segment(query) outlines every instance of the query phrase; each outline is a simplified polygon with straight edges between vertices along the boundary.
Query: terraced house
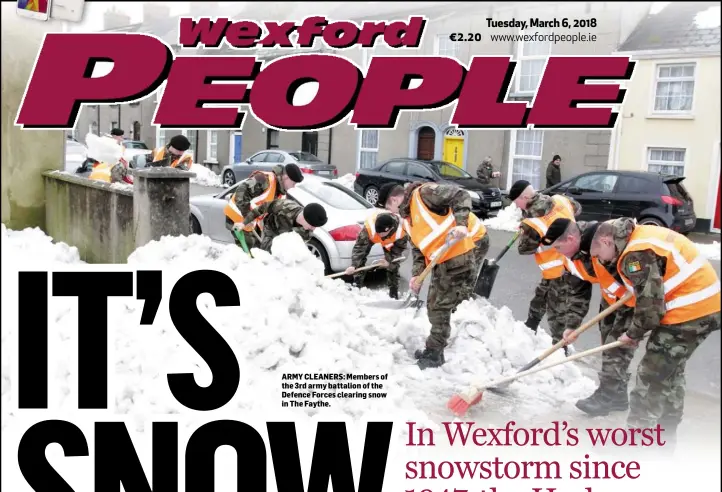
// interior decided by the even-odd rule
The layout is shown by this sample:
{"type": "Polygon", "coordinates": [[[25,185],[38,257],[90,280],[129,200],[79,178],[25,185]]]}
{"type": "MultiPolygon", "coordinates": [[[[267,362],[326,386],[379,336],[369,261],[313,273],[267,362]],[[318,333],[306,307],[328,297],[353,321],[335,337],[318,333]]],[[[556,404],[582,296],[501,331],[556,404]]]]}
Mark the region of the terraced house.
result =
{"type": "MultiPolygon", "coordinates": [[[[419,50],[403,50],[404,55],[434,55],[453,56],[467,64],[472,56],[507,55],[519,62],[508,96],[509,100],[531,101],[541,79],[547,57],[551,55],[609,55],[619,47],[649,11],[652,3],[562,2],[434,2],[418,3],[374,2],[335,4],[320,2],[262,4],[247,4],[234,13],[232,4],[191,3],[195,15],[227,15],[236,19],[274,20],[301,20],[308,15],[324,15],[330,20],[406,19],[412,15],[424,15],[429,19],[419,50]],[[527,20],[532,19],[593,19],[596,27],[528,29],[523,31],[515,27],[488,27],[488,18],[496,21],[527,20]],[[596,35],[594,42],[554,43],[540,41],[520,42],[512,37],[533,32],[596,35]],[[450,41],[450,33],[474,34],[471,41],[450,41]]],[[[230,162],[241,162],[260,150],[273,149],[308,151],[337,166],[340,175],[399,157],[446,160],[473,173],[486,155],[501,173],[498,184],[504,190],[516,179],[526,179],[538,186],[543,186],[546,164],[557,154],[562,156],[562,178],[595,169],[606,169],[610,152],[611,130],[459,130],[450,125],[452,107],[426,112],[402,112],[395,130],[356,130],[345,121],[331,129],[315,132],[280,132],[268,128],[248,114],[242,130],[183,131],[192,140],[196,161],[217,169],[230,162]]],[[[106,131],[119,123],[132,138],[144,141],[149,146],[160,145],[168,139],[168,132],[158,130],[150,124],[157,99],[156,94],[132,107],[84,107],[75,133],[81,137],[89,130],[106,131]]],[[[146,4],[148,12],[142,24],[123,27],[116,15],[105,29],[131,32],[152,32],[172,43],[177,43],[177,19],[158,11],[163,7],[146,4]]],[[[382,44],[373,48],[343,50],[341,54],[367,67],[371,56],[394,54],[394,50],[382,44]]],[[[288,50],[269,48],[255,51],[257,57],[266,60],[289,54],[288,50]]],[[[197,51],[207,55],[238,54],[237,50],[228,49],[197,51]]],[[[315,47],[298,52],[333,52],[318,42],[315,47]]]]}

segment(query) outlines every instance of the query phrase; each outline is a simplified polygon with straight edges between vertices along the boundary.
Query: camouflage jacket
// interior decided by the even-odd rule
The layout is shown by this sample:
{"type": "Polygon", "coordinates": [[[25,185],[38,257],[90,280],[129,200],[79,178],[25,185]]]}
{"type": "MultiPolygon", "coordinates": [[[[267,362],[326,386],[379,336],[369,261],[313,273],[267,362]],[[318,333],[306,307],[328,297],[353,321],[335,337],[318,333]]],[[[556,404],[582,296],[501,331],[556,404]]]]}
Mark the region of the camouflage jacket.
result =
{"type": "Polygon", "coordinates": [[[633,319],[626,335],[635,340],[641,340],[649,330],[657,328],[666,312],[663,279],[666,269],[666,258],[658,256],[651,250],[638,251],[627,254],[619,265],[618,259],[627,246],[630,237],[635,228],[636,221],[631,218],[621,218],[614,221],[614,239],[616,254],[613,260],[610,264],[617,267],[619,273],[623,273],[633,286],[636,299],[633,319]]]}
{"type": "MultiPolygon", "coordinates": [[[[269,188],[269,181],[266,175],[262,172],[256,174],[240,184],[234,193],[236,207],[239,209],[244,218],[251,210],[250,206],[251,200],[263,194],[269,188]]],[[[273,167],[272,171],[276,177],[276,191],[274,199],[286,194],[281,177],[283,172],[283,167],[279,165],[273,167]]]]}
{"type": "MultiPolygon", "coordinates": [[[[357,269],[365,265],[366,260],[374,244],[369,237],[366,227],[363,227],[358,236],[352,251],[352,266],[357,269]]],[[[388,270],[398,270],[400,264],[396,263],[391,263],[391,261],[402,256],[408,245],[408,235],[395,241],[390,250],[384,249],[384,255],[389,264],[388,270]]],[[[396,224],[394,230],[401,225],[397,217],[393,215],[396,224]]]]}
{"type": "MultiPolygon", "coordinates": [[[[450,208],[453,212],[457,226],[468,226],[468,218],[471,211],[471,199],[469,194],[464,190],[454,185],[437,184],[430,184],[419,187],[420,198],[427,207],[433,212],[440,215],[444,215],[448,213],[450,208]]],[[[426,261],[421,251],[412,242],[412,253],[413,259],[412,276],[419,276],[426,266],[426,261]]],[[[407,204],[402,203],[401,207],[402,211],[407,204]]]]}
{"type": "Polygon", "coordinates": [[[113,166],[112,165],[111,172],[111,183],[122,183],[127,182],[123,179],[130,175],[128,169],[123,163],[119,162],[113,166]]]}
{"type": "Polygon", "coordinates": [[[482,162],[477,169],[476,173],[477,175],[477,179],[483,184],[487,185],[491,184],[492,178],[492,174],[494,171],[492,164],[489,162],[482,162]]]}
{"type": "MultiPolygon", "coordinates": [[[[523,219],[541,217],[549,213],[554,207],[554,202],[551,196],[537,193],[528,201],[527,209],[522,212],[523,219]]],[[[522,233],[518,240],[518,250],[519,254],[524,255],[534,254],[540,245],[541,239],[536,231],[528,225],[522,223],[520,226],[522,233]]],[[[581,211],[581,205],[574,199],[567,197],[570,201],[574,209],[575,216],[579,215],[581,211]]]]}
{"type": "Polygon", "coordinates": [[[255,209],[249,212],[244,218],[244,225],[248,224],[262,215],[267,214],[263,222],[263,229],[262,242],[270,244],[273,238],[284,233],[291,232],[295,232],[302,236],[304,241],[308,241],[312,237],[312,232],[305,229],[295,221],[303,211],[303,207],[294,201],[289,199],[277,199],[271,202],[265,202],[255,209]]]}

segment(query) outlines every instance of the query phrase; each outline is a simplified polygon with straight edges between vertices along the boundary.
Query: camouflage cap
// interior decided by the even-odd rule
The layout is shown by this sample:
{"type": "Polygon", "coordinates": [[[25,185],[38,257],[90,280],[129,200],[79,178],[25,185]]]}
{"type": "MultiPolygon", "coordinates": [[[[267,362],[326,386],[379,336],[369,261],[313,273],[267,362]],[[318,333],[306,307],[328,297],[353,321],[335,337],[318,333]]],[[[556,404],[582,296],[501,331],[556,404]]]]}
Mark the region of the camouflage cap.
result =
{"type": "Polygon", "coordinates": [[[614,243],[617,257],[624,251],[629,241],[629,239],[636,226],[636,219],[624,217],[612,220],[603,223],[598,226],[594,235],[594,240],[603,236],[611,236],[614,243]]]}

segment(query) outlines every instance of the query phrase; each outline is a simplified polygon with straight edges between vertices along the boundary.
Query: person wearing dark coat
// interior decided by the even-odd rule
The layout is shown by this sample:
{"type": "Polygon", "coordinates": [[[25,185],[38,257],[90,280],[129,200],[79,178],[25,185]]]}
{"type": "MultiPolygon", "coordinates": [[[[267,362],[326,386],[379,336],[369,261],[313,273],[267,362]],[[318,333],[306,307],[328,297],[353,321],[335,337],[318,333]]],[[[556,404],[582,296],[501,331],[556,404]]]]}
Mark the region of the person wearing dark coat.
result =
{"type": "Polygon", "coordinates": [[[553,186],[561,182],[561,157],[558,155],[554,155],[552,161],[548,165],[546,171],[546,188],[553,186]]]}

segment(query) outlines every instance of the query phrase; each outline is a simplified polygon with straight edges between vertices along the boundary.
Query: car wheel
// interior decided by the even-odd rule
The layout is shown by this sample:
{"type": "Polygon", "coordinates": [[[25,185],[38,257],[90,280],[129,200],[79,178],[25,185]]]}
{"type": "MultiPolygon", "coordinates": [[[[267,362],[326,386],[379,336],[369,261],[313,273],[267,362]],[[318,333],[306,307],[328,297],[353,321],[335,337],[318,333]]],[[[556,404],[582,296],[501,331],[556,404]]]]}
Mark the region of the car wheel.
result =
{"type": "Polygon", "coordinates": [[[666,227],[663,222],[656,218],[650,217],[645,217],[639,220],[639,224],[644,225],[653,225],[661,227],[666,227]]]}
{"type": "Polygon", "coordinates": [[[378,202],[379,194],[379,190],[374,186],[370,186],[368,187],[367,187],[364,193],[364,197],[367,201],[373,205],[374,205],[378,202]]]}
{"type": "Polygon", "coordinates": [[[235,184],[236,183],[236,179],[234,173],[230,170],[228,170],[224,172],[223,179],[223,183],[227,185],[227,186],[231,186],[235,184]]]}
{"type": "Polygon", "coordinates": [[[319,241],[315,239],[311,239],[306,243],[309,250],[315,257],[322,261],[324,265],[325,273],[327,274],[331,271],[330,262],[327,252],[323,246],[319,241]]]}
{"type": "Polygon", "coordinates": [[[191,234],[194,234],[201,235],[202,233],[201,227],[199,222],[191,213],[190,220],[190,228],[191,234]]]}

